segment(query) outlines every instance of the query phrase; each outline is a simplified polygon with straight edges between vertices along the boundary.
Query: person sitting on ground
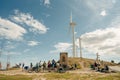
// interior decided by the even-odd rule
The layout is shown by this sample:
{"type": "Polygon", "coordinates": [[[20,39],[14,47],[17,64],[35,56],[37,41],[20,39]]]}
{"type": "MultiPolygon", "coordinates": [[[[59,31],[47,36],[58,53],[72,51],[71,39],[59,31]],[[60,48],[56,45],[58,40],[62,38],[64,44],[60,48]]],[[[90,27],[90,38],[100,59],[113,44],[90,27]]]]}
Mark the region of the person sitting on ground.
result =
{"type": "Polygon", "coordinates": [[[59,74],[60,73],[64,72],[64,70],[61,64],[60,65],[58,69],[59,74]]]}
{"type": "Polygon", "coordinates": [[[107,66],[106,64],[104,68],[105,72],[109,71],[109,69],[108,65],[107,66]]]}
{"type": "Polygon", "coordinates": [[[75,62],[74,66],[76,70],[77,68],[77,64],[75,62]]]}
{"type": "Polygon", "coordinates": [[[90,68],[93,70],[95,70],[95,66],[92,64],[91,63],[90,68]]]}
{"type": "Polygon", "coordinates": [[[97,66],[97,62],[94,63],[95,70],[97,70],[98,64],[97,66]]]}
{"type": "Polygon", "coordinates": [[[24,70],[28,70],[29,68],[30,67],[26,66],[25,65],[24,70]]]}

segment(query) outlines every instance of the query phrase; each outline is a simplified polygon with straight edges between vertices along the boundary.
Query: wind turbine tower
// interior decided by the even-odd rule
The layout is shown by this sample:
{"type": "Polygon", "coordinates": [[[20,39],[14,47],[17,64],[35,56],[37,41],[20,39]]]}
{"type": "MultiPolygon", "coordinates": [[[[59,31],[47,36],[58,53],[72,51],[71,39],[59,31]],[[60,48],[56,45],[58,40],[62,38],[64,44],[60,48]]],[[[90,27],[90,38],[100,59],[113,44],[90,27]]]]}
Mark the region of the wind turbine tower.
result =
{"type": "Polygon", "coordinates": [[[80,52],[80,57],[82,61],[82,51],[81,42],[81,38],[79,36],[79,40],[80,52]]]}
{"type": "Polygon", "coordinates": [[[75,34],[74,30],[76,23],[72,21],[72,14],[71,12],[70,21],[70,26],[72,29],[72,36],[73,48],[73,57],[77,56],[76,55],[76,51],[75,44],[75,34]]]}

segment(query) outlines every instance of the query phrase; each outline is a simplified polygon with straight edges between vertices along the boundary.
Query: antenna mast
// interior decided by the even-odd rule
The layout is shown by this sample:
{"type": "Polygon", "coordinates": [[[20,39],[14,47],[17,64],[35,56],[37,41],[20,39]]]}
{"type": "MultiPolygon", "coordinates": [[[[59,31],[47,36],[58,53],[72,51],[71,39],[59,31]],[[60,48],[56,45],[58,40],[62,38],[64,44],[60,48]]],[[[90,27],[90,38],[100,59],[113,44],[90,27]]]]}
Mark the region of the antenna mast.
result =
{"type": "Polygon", "coordinates": [[[99,60],[99,56],[100,56],[97,52],[96,55],[96,60],[98,63],[99,60]]]}
{"type": "Polygon", "coordinates": [[[6,69],[8,70],[10,67],[10,59],[9,50],[7,56],[7,60],[6,69]]]}

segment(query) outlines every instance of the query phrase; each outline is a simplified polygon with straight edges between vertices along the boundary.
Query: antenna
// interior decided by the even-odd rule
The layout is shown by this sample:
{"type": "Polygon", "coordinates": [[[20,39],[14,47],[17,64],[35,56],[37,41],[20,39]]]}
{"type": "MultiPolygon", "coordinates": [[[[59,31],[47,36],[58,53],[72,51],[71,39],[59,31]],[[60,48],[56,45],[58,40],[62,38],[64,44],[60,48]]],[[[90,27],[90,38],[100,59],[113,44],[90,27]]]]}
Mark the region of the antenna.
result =
{"type": "Polygon", "coordinates": [[[97,52],[96,55],[96,60],[98,63],[99,60],[99,56],[100,56],[97,52]]]}
{"type": "Polygon", "coordinates": [[[72,20],[72,13],[71,11],[70,22],[70,26],[72,29],[72,35],[73,47],[73,57],[75,57],[76,53],[76,51],[75,46],[76,48],[75,43],[75,35],[74,28],[76,24],[76,22],[75,24],[72,20]]]}
{"type": "Polygon", "coordinates": [[[7,64],[6,69],[8,70],[10,67],[10,57],[9,52],[8,50],[7,59],[7,64]]]}

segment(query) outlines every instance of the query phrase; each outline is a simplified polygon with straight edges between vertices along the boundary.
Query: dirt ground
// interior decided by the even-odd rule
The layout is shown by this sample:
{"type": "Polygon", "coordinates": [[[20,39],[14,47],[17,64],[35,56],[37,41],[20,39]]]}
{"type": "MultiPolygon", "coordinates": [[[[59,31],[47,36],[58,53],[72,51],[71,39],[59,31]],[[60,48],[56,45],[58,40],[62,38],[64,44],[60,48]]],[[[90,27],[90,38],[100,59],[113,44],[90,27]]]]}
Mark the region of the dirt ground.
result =
{"type": "MultiPolygon", "coordinates": [[[[48,71],[36,73],[36,72],[29,73],[26,71],[22,71],[22,69],[17,69],[19,70],[12,70],[4,71],[0,71],[0,74],[7,75],[12,75],[10,76],[16,75],[20,75],[33,76],[38,76],[35,78],[31,80],[49,80],[45,78],[44,75],[49,74],[55,74],[55,75],[59,73],[48,72],[48,71]]],[[[111,75],[114,75],[116,73],[105,73],[97,72],[88,68],[83,68],[85,69],[80,70],[82,69],[76,70],[72,70],[65,72],[67,73],[74,74],[83,76],[86,75],[94,76],[95,75],[101,75],[99,76],[103,77],[111,75]]],[[[65,73],[60,73],[63,74],[65,73]]],[[[60,80],[62,79],[57,79],[60,80]]],[[[52,80],[51,78],[50,80],[52,80]]],[[[74,76],[75,76],[76,75],[74,75],[74,76]]],[[[66,79],[65,78],[65,80],[66,80],[66,79]]],[[[67,80],[68,80],[68,79],[67,78],[67,80]]]]}
{"type": "MultiPolygon", "coordinates": [[[[19,70],[10,70],[4,71],[0,71],[0,74],[9,75],[43,75],[51,72],[46,71],[42,72],[44,71],[38,72],[40,73],[32,72],[30,73],[24,70],[23,72],[22,69],[17,69],[19,70]]],[[[106,74],[104,73],[97,72],[88,68],[85,68],[81,70],[79,69],[75,70],[71,70],[67,71],[67,73],[71,73],[80,74],[106,74]]]]}

